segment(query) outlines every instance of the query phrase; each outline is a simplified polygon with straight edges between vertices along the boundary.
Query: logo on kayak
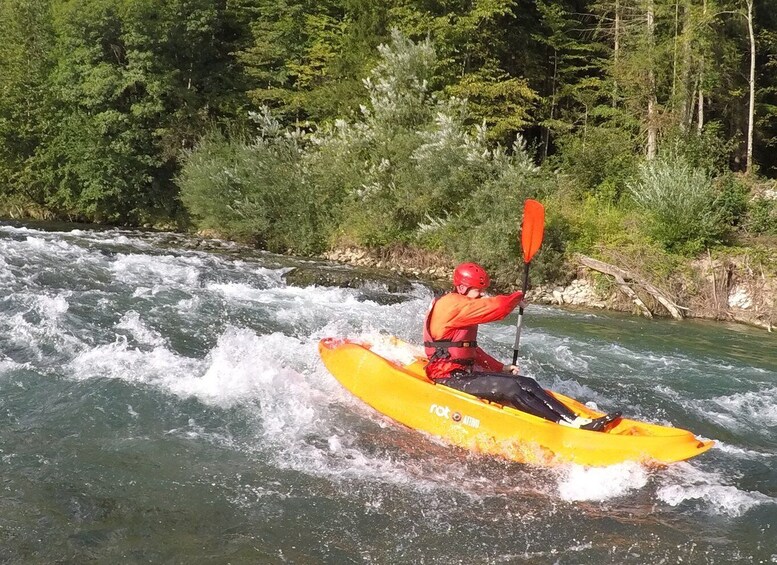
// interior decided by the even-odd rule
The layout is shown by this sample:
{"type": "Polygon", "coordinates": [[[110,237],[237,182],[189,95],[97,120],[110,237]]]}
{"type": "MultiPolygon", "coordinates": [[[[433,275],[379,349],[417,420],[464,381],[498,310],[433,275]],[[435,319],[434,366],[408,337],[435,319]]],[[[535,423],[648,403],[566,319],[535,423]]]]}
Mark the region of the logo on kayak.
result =
{"type": "Polygon", "coordinates": [[[447,406],[438,405],[433,403],[430,406],[429,412],[441,418],[447,419],[451,419],[455,422],[460,422],[472,428],[479,428],[481,422],[476,418],[453,411],[451,414],[451,409],[447,406]]]}

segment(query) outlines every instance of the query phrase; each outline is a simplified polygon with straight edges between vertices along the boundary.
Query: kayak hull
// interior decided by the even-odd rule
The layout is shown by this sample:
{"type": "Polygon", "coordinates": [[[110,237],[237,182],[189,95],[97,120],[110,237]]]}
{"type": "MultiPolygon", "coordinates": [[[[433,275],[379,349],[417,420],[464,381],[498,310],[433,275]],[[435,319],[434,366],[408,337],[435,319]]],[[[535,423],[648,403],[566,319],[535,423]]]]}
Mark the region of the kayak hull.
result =
{"type": "MultiPolygon", "coordinates": [[[[699,439],[690,431],[622,418],[603,433],[571,428],[434,383],[427,379],[423,371],[424,359],[416,358],[411,362],[392,361],[374,352],[369,344],[335,338],[327,338],[320,341],[319,351],[324,364],[337,380],[354,395],[379,412],[401,424],[443,439],[455,445],[480,453],[500,456],[514,461],[542,465],[572,463],[589,466],[606,466],[629,461],[664,464],[688,459],[707,451],[715,442],[699,439]]],[[[585,416],[597,417],[601,414],[572,399],[556,393],[552,393],[574,411],[585,416]]],[[[395,346],[403,346],[402,341],[394,339],[395,346]]]]}

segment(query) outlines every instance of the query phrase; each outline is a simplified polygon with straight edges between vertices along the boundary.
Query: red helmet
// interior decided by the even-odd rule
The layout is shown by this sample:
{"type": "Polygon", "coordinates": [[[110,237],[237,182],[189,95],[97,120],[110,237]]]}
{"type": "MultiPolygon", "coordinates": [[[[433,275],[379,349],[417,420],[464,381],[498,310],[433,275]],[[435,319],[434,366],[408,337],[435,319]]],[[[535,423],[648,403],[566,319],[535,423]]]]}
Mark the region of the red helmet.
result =
{"type": "Polygon", "coordinates": [[[490,280],[489,276],[483,267],[475,263],[462,263],[456,267],[453,273],[453,282],[454,286],[464,285],[470,288],[476,288],[484,291],[490,284],[490,280]]]}

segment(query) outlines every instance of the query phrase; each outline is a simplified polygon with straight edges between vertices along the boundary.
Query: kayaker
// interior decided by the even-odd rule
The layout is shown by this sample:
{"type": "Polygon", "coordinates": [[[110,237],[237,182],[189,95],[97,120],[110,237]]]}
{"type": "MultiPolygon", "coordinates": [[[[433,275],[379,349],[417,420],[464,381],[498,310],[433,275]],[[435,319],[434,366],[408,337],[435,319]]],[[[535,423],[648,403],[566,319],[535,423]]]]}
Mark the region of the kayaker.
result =
{"type": "Polygon", "coordinates": [[[522,292],[486,297],[482,294],[490,284],[489,274],[477,263],[461,263],[453,272],[453,290],[434,301],[426,317],[424,328],[424,347],[429,360],[425,373],[435,382],[488,400],[511,405],[518,409],[566,426],[588,430],[601,431],[611,422],[620,417],[620,413],[616,412],[593,420],[576,414],[546,391],[532,378],[520,375],[517,365],[501,363],[477,345],[478,324],[502,320],[519,305],[525,306],[522,292]]]}

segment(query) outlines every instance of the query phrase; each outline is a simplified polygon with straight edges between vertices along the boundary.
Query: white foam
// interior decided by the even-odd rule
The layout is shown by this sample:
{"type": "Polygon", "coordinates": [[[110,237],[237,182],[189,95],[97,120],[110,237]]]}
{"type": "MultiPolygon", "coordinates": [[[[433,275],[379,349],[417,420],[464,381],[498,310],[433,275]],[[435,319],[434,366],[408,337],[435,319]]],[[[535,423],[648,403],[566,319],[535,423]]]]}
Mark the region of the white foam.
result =
{"type": "Polygon", "coordinates": [[[364,339],[372,345],[371,350],[378,355],[399,364],[408,365],[420,357],[426,357],[422,346],[417,345],[404,342],[399,342],[394,338],[385,334],[372,332],[364,335],[364,339]]]}
{"type": "Polygon", "coordinates": [[[727,454],[747,460],[752,460],[758,458],[774,459],[777,458],[777,453],[762,452],[750,449],[743,448],[726,443],[720,440],[716,440],[715,449],[727,454]]]}
{"type": "Polygon", "coordinates": [[[710,514],[721,514],[733,517],[741,516],[749,510],[763,504],[776,504],[777,500],[761,493],[741,490],[735,486],[728,484],[728,479],[716,472],[705,472],[691,463],[681,462],[670,467],[660,477],[664,483],[657,491],[656,495],[658,499],[672,506],[676,506],[693,501],[702,504],[710,514]]]}
{"type": "Polygon", "coordinates": [[[133,338],[140,344],[155,346],[161,346],[166,345],[167,340],[163,338],[159,332],[150,328],[142,321],[138,312],[131,310],[124,314],[119,322],[116,326],[117,329],[123,329],[129,331],[133,338]]]}
{"type": "Polygon", "coordinates": [[[0,374],[14,370],[23,366],[8,358],[3,355],[0,359],[0,374]]]}
{"type": "Polygon", "coordinates": [[[6,225],[0,225],[0,231],[8,233],[31,233],[33,232],[38,233],[42,233],[27,227],[17,227],[6,225]]]}
{"type": "Polygon", "coordinates": [[[2,255],[0,255],[0,280],[13,281],[14,277],[11,268],[6,261],[2,255]]]}
{"type": "Polygon", "coordinates": [[[710,484],[701,484],[699,485],[671,485],[660,489],[657,493],[658,498],[671,506],[677,506],[685,502],[693,500],[702,502],[714,512],[734,517],[741,516],[754,507],[766,503],[775,504],[774,500],[761,493],[742,491],[733,486],[710,484]]]}
{"type": "Polygon", "coordinates": [[[712,399],[706,403],[708,416],[718,422],[737,429],[770,428],[777,426],[777,388],[769,388],[764,390],[743,392],[719,397],[712,399]]]}
{"type": "Polygon", "coordinates": [[[168,255],[154,256],[136,254],[128,255],[120,253],[110,267],[116,280],[128,284],[133,284],[145,287],[152,283],[168,287],[181,287],[189,288],[198,286],[202,260],[196,257],[176,257],[168,255]]]}
{"type": "Polygon", "coordinates": [[[67,291],[65,293],[54,296],[40,295],[35,297],[36,303],[35,308],[43,318],[52,321],[59,319],[69,308],[67,297],[71,296],[73,292],[67,291]]]}
{"type": "Polygon", "coordinates": [[[182,357],[163,347],[155,347],[150,350],[143,350],[130,346],[126,337],[118,335],[113,343],[96,346],[75,355],[66,367],[67,373],[79,381],[95,378],[105,378],[118,379],[130,382],[139,382],[153,384],[166,388],[177,381],[188,377],[201,365],[198,360],[182,357]]]}
{"type": "Polygon", "coordinates": [[[82,342],[62,327],[65,323],[61,320],[69,308],[66,296],[70,296],[70,290],[54,296],[17,293],[14,297],[19,311],[13,315],[2,319],[5,334],[11,343],[15,344],[18,348],[26,350],[40,360],[44,360],[47,355],[45,351],[47,347],[56,347],[58,353],[65,355],[72,354],[82,348],[82,342]],[[27,319],[31,313],[38,314],[30,320],[27,319]]]}
{"type": "MultiPolygon", "coordinates": [[[[226,407],[246,401],[276,402],[289,397],[289,412],[282,417],[287,417],[286,425],[303,425],[313,418],[312,409],[294,401],[306,388],[301,374],[285,364],[278,354],[299,345],[299,341],[279,333],[259,336],[251,330],[229,326],[219,338],[217,343],[203,362],[204,371],[169,383],[171,390],[182,396],[192,395],[207,403],[226,407]]],[[[277,415],[269,414],[269,419],[264,422],[271,428],[282,425],[273,420],[277,415]]]]}
{"type": "Polygon", "coordinates": [[[573,352],[568,345],[558,345],[554,351],[554,357],[556,362],[563,368],[578,373],[587,372],[589,368],[587,361],[580,355],[573,352]]]}
{"type": "Polygon", "coordinates": [[[563,466],[558,472],[558,493],[563,500],[572,501],[602,501],[621,496],[642,488],[647,484],[649,475],[646,469],[638,463],[632,462],[627,462],[605,467],[588,467],[576,465],[563,466]]]}
{"type": "Polygon", "coordinates": [[[226,298],[238,301],[246,301],[263,303],[267,304],[275,301],[272,295],[268,293],[266,289],[258,289],[243,283],[212,283],[206,285],[206,290],[220,293],[226,298]]]}

